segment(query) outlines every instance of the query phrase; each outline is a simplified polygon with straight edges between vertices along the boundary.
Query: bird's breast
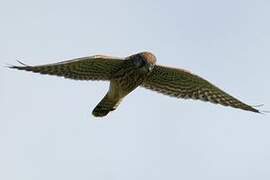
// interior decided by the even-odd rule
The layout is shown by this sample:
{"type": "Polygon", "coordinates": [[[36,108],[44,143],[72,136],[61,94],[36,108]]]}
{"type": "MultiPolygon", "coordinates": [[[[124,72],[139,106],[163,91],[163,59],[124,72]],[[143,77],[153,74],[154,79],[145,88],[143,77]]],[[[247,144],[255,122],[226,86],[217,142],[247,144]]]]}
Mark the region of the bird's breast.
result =
{"type": "Polygon", "coordinates": [[[145,79],[147,75],[146,74],[138,73],[140,72],[133,70],[129,70],[131,71],[125,71],[119,72],[115,78],[111,80],[110,90],[111,88],[113,93],[114,94],[120,96],[118,97],[123,97],[125,96],[142,84],[143,80],[145,79]]]}

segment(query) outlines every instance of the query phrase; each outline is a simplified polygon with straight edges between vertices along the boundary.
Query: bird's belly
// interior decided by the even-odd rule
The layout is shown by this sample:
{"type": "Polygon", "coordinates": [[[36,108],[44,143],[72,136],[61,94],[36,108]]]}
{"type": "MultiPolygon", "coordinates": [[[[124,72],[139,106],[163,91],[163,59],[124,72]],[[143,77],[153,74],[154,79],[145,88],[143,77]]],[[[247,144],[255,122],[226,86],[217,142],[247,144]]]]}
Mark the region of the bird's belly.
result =
{"type": "Polygon", "coordinates": [[[118,98],[122,98],[129,94],[131,92],[135,89],[140,85],[142,84],[144,78],[139,76],[135,78],[122,78],[116,79],[111,81],[110,86],[110,94],[114,97],[118,98]]]}

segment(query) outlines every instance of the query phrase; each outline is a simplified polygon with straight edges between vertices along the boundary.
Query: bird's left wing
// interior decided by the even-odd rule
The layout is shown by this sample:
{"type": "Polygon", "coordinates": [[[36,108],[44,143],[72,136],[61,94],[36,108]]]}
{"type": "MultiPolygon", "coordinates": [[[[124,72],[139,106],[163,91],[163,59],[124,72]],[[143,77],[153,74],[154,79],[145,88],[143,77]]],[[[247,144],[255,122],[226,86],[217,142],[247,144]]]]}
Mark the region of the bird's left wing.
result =
{"type": "Polygon", "coordinates": [[[71,79],[82,80],[110,80],[112,76],[113,72],[120,68],[123,61],[123,59],[114,57],[100,55],[97,55],[93,56],[85,57],[64,61],[61,62],[50,64],[34,66],[26,65],[25,64],[20,62],[23,66],[10,66],[10,68],[29,71],[42,74],[46,74],[51,75],[60,76],[71,79]]]}
{"type": "Polygon", "coordinates": [[[197,99],[223,105],[241,109],[254,112],[259,112],[258,110],[240,101],[217,87],[206,80],[198,76],[184,70],[156,65],[151,73],[147,79],[143,82],[142,86],[148,89],[156,91],[161,93],[167,95],[180,98],[191,99],[197,99]]]}

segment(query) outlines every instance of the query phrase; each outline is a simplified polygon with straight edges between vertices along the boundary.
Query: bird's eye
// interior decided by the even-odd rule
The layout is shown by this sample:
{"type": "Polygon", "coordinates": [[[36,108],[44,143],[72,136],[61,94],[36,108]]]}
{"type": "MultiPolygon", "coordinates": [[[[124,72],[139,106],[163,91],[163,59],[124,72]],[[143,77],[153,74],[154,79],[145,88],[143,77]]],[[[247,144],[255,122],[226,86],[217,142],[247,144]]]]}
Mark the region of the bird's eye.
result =
{"type": "Polygon", "coordinates": [[[134,63],[136,67],[141,67],[145,65],[145,62],[142,58],[138,57],[134,59],[134,63]]]}

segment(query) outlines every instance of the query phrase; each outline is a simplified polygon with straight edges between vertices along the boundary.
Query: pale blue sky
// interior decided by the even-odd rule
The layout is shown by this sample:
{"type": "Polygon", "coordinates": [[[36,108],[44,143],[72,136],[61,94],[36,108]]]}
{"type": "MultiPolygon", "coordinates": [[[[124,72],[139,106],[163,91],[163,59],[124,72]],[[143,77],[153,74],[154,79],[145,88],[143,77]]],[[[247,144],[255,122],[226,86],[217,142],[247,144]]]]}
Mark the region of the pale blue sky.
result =
{"type": "MultiPolygon", "coordinates": [[[[0,113],[0,179],[11,180],[56,180],[60,179],[71,180],[75,179],[86,180],[92,179],[99,180],[161,180],[165,179],[206,180],[266,180],[270,179],[270,115],[261,115],[197,101],[189,101],[167,97],[145,89],[139,88],[127,97],[118,109],[103,119],[97,120],[91,115],[91,111],[104,95],[108,87],[108,82],[88,82],[68,80],[62,78],[17,71],[0,67],[0,113]]],[[[16,64],[17,59],[29,64],[45,64],[78,57],[99,54],[125,56],[141,51],[148,50],[156,54],[159,64],[168,65],[187,69],[206,78],[218,86],[247,103],[254,105],[264,103],[263,109],[270,109],[269,84],[270,50],[270,2],[266,0],[233,0],[219,1],[215,0],[163,1],[106,1],[98,0],[56,1],[52,0],[42,1],[5,1],[1,0],[0,13],[1,26],[0,31],[0,63],[16,64]]]]}

